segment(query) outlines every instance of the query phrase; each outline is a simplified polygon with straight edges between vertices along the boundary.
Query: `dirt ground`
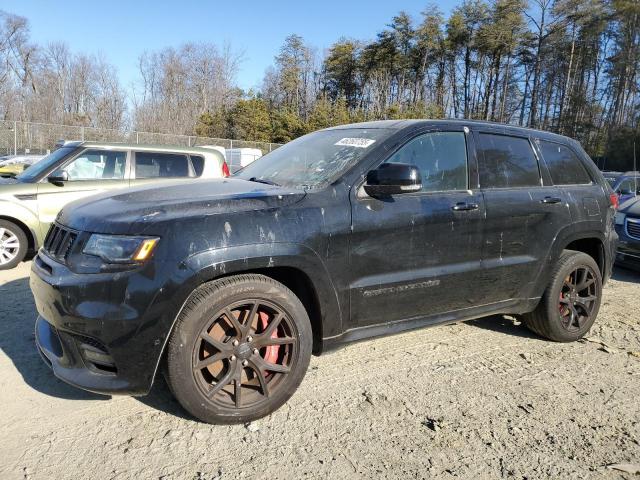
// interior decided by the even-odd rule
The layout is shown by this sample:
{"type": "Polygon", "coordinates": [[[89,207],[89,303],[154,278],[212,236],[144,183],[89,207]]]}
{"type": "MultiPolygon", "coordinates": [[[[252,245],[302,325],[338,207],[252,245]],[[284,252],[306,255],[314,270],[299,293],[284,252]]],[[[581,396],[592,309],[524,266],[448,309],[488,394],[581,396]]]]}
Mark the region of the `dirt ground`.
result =
{"type": "Polygon", "coordinates": [[[631,472],[640,462],[640,274],[618,269],[606,288],[600,315],[587,341],[570,344],[550,343],[531,334],[516,321],[506,317],[492,317],[460,324],[431,328],[354,345],[311,361],[311,368],[296,395],[278,412],[250,425],[214,426],[198,423],[187,416],[172,398],[164,382],[157,382],[149,397],[102,397],[78,390],[55,379],[34,348],[33,324],[36,313],[28,286],[29,263],[0,274],[0,479],[62,479],[71,478],[119,479],[352,478],[628,478],[639,476],[612,468],[612,464],[631,472]]]}

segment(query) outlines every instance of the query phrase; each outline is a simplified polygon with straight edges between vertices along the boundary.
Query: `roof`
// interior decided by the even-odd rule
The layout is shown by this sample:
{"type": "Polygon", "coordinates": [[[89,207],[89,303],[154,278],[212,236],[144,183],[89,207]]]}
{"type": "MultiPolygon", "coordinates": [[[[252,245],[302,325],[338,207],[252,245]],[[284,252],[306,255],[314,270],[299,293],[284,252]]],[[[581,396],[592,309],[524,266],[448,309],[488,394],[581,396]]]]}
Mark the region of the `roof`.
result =
{"type": "Polygon", "coordinates": [[[328,128],[330,129],[363,128],[376,129],[374,128],[399,130],[416,125],[438,125],[449,124],[463,126],[472,126],[491,128],[502,128],[506,131],[524,131],[541,135],[566,139],[569,137],[546,131],[508,124],[487,121],[466,119],[408,119],[406,120],[381,120],[349,124],[328,128]]]}
{"type": "Polygon", "coordinates": [[[221,153],[211,148],[197,147],[189,147],[174,145],[144,144],[131,143],[109,142],[83,141],[65,141],[63,147],[80,147],[113,148],[120,148],[142,150],[165,151],[174,152],[195,153],[210,154],[221,153]]]}

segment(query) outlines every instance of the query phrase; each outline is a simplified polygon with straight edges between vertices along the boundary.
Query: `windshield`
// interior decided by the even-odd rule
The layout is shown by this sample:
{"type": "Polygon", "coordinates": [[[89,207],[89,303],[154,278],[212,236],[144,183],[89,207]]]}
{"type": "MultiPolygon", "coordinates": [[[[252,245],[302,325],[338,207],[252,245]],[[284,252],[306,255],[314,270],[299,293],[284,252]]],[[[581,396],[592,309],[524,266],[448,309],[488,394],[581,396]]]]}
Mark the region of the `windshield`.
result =
{"type": "Polygon", "coordinates": [[[63,147],[56,150],[33,165],[16,177],[20,180],[27,182],[33,181],[43,173],[47,171],[59,161],[74,151],[76,147],[63,147]]]}
{"type": "Polygon", "coordinates": [[[371,129],[354,128],[350,129],[325,130],[312,133],[299,138],[262,157],[238,172],[235,176],[242,179],[292,187],[321,188],[336,180],[342,174],[358,162],[379,143],[389,137],[395,131],[387,129],[371,129]]]}

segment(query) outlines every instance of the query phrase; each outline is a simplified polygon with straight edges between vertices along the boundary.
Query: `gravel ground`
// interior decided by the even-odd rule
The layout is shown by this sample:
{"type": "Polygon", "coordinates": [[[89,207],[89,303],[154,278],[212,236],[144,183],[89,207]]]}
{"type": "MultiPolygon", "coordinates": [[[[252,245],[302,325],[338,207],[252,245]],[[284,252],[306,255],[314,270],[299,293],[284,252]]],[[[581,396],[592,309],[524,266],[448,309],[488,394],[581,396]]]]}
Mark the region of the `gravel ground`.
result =
{"type": "Polygon", "coordinates": [[[78,390],[54,378],[34,349],[33,325],[35,311],[28,285],[29,263],[0,276],[0,479],[132,478],[199,479],[272,478],[577,478],[639,478],[612,466],[632,471],[640,462],[640,274],[618,269],[607,287],[599,317],[587,340],[571,344],[556,344],[539,339],[510,317],[490,317],[466,323],[436,327],[353,345],[334,353],[312,360],[310,369],[298,392],[284,407],[269,417],[245,426],[212,426],[195,422],[175,403],[163,382],[158,382],[149,396],[141,398],[99,396],[78,390]]]}

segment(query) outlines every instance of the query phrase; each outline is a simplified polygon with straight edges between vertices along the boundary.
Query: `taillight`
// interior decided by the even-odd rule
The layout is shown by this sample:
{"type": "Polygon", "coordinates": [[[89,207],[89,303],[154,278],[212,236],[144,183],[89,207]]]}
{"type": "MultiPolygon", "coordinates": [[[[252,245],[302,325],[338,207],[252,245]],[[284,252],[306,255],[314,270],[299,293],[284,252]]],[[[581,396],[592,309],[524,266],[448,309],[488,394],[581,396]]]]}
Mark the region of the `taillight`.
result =
{"type": "Polygon", "coordinates": [[[226,161],[223,161],[222,170],[223,177],[228,177],[230,176],[230,172],[227,164],[226,161]]]}
{"type": "Polygon", "coordinates": [[[611,205],[617,210],[619,206],[619,198],[617,194],[615,193],[611,193],[609,196],[611,205]]]}

